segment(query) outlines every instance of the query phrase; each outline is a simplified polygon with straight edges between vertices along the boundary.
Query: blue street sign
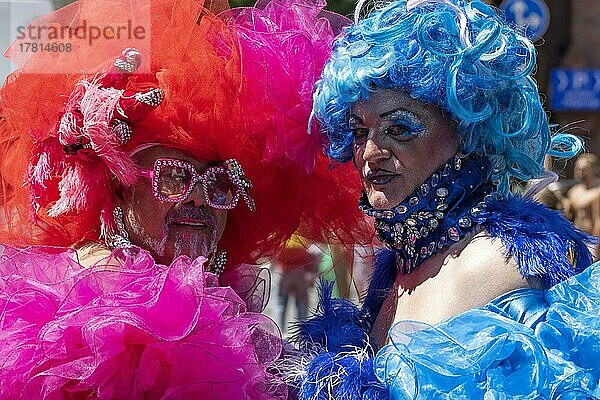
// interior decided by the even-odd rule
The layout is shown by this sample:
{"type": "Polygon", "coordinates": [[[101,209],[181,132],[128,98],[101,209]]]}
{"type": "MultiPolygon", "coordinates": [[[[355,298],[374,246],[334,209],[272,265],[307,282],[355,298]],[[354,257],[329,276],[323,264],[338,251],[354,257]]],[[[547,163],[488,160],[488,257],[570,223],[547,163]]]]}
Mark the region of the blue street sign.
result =
{"type": "Polygon", "coordinates": [[[600,69],[574,69],[559,68],[551,70],[551,86],[550,90],[551,96],[551,109],[554,111],[583,111],[600,110],[600,69]]]}
{"type": "Polygon", "coordinates": [[[505,14],[506,19],[518,26],[524,28],[527,37],[534,41],[542,37],[545,33],[549,25],[550,19],[550,14],[547,4],[542,0],[504,0],[500,6],[500,8],[505,14]]]}

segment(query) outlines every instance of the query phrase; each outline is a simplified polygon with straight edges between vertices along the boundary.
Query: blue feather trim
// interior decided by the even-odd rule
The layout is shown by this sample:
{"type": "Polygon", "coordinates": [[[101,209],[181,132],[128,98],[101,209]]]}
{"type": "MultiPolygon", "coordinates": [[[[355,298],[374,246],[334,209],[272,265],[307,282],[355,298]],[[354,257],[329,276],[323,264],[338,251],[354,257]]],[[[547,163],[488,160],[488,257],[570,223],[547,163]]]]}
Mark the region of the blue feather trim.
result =
{"type": "Polygon", "coordinates": [[[307,365],[298,395],[298,400],[328,400],[332,398],[350,400],[389,400],[388,389],[376,378],[373,366],[375,351],[369,344],[374,342],[369,335],[371,325],[368,314],[348,300],[332,298],[333,283],[321,280],[318,287],[320,301],[315,316],[307,321],[296,324],[294,340],[303,352],[319,354],[307,365]]]}
{"type": "Polygon", "coordinates": [[[311,362],[305,378],[302,383],[298,398],[300,400],[328,400],[333,399],[356,400],[386,400],[390,397],[388,390],[383,383],[378,380],[374,371],[374,356],[365,354],[358,348],[356,352],[342,353],[325,353],[318,356],[311,362]]]}
{"type": "Polygon", "coordinates": [[[372,273],[367,293],[363,305],[363,310],[368,317],[371,327],[378,315],[382,305],[390,291],[396,278],[398,270],[396,266],[396,252],[385,249],[381,249],[376,252],[374,259],[373,273],[372,273]]]}
{"type": "Polygon", "coordinates": [[[490,237],[500,239],[506,249],[506,256],[511,257],[517,262],[520,272],[525,278],[533,277],[540,278],[544,287],[548,288],[582,271],[592,263],[592,256],[587,246],[596,243],[597,239],[574,227],[560,212],[550,209],[534,200],[513,195],[501,200],[492,200],[478,216],[477,221],[490,237]]]}
{"type": "Polygon", "coordinates": [[[369,336],[370,326],[368,315],[349,300],[334,298],[332,294],[333,282],[321,280],[317,288],[320,300],[315,315],[306,321],[302,321],[294,326],[293,341],[297,343],[301,350],[311,352],[316,348],[335,353],[347,352],[356,348],[364,348],[366,343],[373,342],[369,336]]]}

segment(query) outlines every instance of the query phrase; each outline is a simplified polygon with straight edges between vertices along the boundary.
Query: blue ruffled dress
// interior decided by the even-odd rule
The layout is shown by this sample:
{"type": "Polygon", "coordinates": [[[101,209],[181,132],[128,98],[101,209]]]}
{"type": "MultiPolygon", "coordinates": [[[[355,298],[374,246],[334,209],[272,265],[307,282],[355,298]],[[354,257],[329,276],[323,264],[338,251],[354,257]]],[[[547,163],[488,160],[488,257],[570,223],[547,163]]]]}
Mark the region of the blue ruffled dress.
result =
{"type": "MultiPolygon", "coordinates": [[[[296,380],[299,399],[394,400],[409,399],[600,399],[600,262],[590,266],[589,255],[584,244],[591,239],[568,225],[562,217],[529,200],[514,197],[490,209],[500,223],[491,218],[481,225],[491,236],[502,239],[509,253],[518,263],[522,274],[527,277],[533,264],[542,261],[547,265],[544,272],[538,264],[534,269],[546,282],[561,281],[545,290],[527,288],[512,291],[479,308],[470,310],[433,326],[409,321],[397,323],[389,330],[390,343],[377,350],[370,335],[371,326],[381,306],[381,299],[396,273],[389,272],[390,254],[381,254],[365,303],[361,309],[344,300],[332,298],[327,285],[321,287],[321,300],[317,315],[311,320],[298,326],[297,341],[305,356],[301,378],[296,380]],[[577,261],[569,279],[559,278],[556,265],[570,261],[564,246],[568,241],[571,259],[577,261]],[[505,225],[515,214],[508,211],[515,206],[526,219],[524,228],[515,223],[512,230],[505,225]],[[536,254],[527,254],[530,248],[536,248],[536,254]],[[544,216],[535,223],[535,215],[544,216]],[[535,233],[535,227],[547,231],[535,233]]],[[[568,272],[560,266],[563,275],[568,272]]]]}
{"type": "Polygon", "coordinates": [[[396,324],[389,332],[391,344],[384,346],[377,354],[374,361],[375,376],[389,389],[389,399],[573,399],[600,398],[600,264],[595,264],[582,273],[545,291],[532,289],[518,289],[498,298],[482,308],[468,311],[435,326],[422,327],[409,322],[396,324]]]}

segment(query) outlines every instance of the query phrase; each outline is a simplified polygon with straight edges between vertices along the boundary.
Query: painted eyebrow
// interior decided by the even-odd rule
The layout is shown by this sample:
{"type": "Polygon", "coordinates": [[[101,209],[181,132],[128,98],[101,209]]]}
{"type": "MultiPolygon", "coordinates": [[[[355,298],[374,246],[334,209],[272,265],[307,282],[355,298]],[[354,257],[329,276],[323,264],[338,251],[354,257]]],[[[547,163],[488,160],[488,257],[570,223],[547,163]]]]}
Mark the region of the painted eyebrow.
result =
{"type": "Polygon", "coordinates": [[[396,114],[399,114],[408,115],[414,118],[418,118],[418,116],[414,113],[403,108],[397,108],[380,114],[380,118],[386,118],[396,114]]]}
{"type": "Polygon", "coordinates": [[[352,114],[349,117],[349,121],[348,119],[349,124],[356,123],[360,124],[364,124],[364,122],[358,115],[352,114]]]}

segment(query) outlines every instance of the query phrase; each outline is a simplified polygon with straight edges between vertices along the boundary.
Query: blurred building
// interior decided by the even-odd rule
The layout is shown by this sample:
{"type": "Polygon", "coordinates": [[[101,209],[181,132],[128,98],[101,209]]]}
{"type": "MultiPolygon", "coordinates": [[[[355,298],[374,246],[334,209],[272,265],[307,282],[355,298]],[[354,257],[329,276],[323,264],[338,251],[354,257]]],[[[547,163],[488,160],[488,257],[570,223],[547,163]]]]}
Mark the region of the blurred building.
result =
{"type": "MultiPolygon", "coordinates": [[[[545,107],[550,113],[551,122],[561,127],[566,127],[566,131],[576,134],[585,139],[587,151],[600,155],[600,110],[584,111],[552,111],[550,102],[552,94],[550,75],[552,68],[585,69],[600,69],[600,4],[600,0],[544,0],[550,11],[550,23],[548,29],[542,38],[535,43],[538,51],[538,67],[534,76],[538,83],[542,94],[545,98],[545,107]]],[[[573,161],[565,162],[556,161],[553,168],[561,177],[573,178],[573,161]]],[[[503,0],[488,0],[490,4],[499,7],[503,0]]],[[[600,90],[600,80],[596,84],[600,90]]]]}
{"type": "MultiPolygon", "coordinates": [[[[565,44],[561,52],[551,53],[547,55],[551,67],[558,66],[572,68],[591,68],[600,69],[600,21],[600,1],[594,0],[553,0],[557,4],[556,25],[561,25],[563,20],[562,14],[558,13],[565,7],[560,3],[570,3],[570,9],[564,10],[564,15],[568,17],[568,29],[556,27],[554,28],[564,36],[563,40],[565,44]]],[[[585,130],[581,134],[588,136],[587,149],[593,153],[600,155],[600,109],[593,112],[568,112],[556,113],[553,120],[562,125],[573,121],[584,120],[579,125],[585,130]]],[[[600,88],[600,80],[596,83],[600,88]]]]}

